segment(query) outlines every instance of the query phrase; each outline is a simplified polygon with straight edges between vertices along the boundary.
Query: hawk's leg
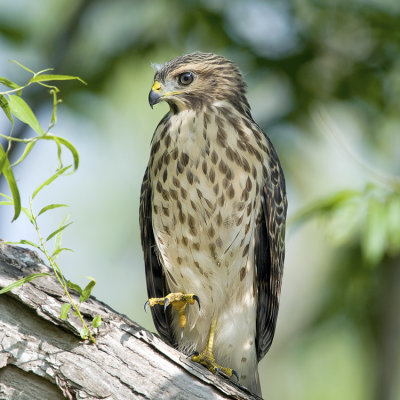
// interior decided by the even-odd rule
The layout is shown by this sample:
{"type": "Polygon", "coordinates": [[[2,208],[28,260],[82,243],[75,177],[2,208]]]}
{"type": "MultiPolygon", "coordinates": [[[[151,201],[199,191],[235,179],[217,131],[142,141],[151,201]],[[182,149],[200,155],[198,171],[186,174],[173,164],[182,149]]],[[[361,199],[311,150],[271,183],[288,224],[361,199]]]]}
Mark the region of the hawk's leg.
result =
{"type": "Polygon", "coordinates": [[[185,327],[187,319],[186,318],[185,311],[187,304],[193,305],[196,301],[197,302],[200,310],[200,301],[197,295],[191,294],[186,294],[178,292],[179,293],[169,293],[166,297],[160,298],[150,298],[145,304],[145,311],[147,308],[147,306],[153,307],[156,305],[164,305],[164,311],[168,305],[172,305],[179,313],[179,324],[181,328],[185,327]]]}
{"type": "Polygon", "coordinates": [[[213,353],[214,340],[217,322],[217,318],[214,317],[211,324],[207,345],[204,351],[203,350],[200,354],[196,353],[191,357],[191,360],[199,363],[206,367],[210,371],[215,374],[217,374],[221,372],[225,375],[229,377],[235,376],[239,380],[238,375],[236,371],[230,368],[224,367],[216,363],[213,353]]]}

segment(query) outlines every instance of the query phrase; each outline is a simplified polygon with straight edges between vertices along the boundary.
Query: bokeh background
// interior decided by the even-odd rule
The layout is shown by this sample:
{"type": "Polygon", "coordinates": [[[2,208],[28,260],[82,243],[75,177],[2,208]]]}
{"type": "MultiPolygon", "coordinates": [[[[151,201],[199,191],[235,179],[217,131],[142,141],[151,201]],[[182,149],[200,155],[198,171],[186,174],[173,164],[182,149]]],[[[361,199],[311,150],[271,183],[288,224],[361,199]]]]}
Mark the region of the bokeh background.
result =
{"type": "MultiPolygon", "coordinates": [[[[84,286],[89,275],[98,280],[93,294],[150,330],[154,330],[150,315],[142,311],[146,296],[144,269],[139,235],[138,214],[140,184],[149,156],[150,142],[155,126],[168,109],[164,103],[151,110],[146,99],[154,77],[150,62],[161,63],[183,53],[199,50],[219,53],[238,63],[248,84],[248,95],[255,119],[269,135],[281,159],[287,180],[290,222],[287,232],[287,254],[276,338],[271,349],[259,367],[265,399],[312,399],[391,400],[400,399],[400,195],[400,2],[396,0],[275,0],[132,1],[124,0],[0,0],[0,75],[23,84],[30,75],[9,60],[14,59],[36,71],[53,66],[58,74],[80,75],[88,85],[72,82],[60,83],[62,103],[58,110],[58,122],[52,132],[70,140],[80,152],[81,163],[77,173],[60,179],[42,192],[35,203],[37,208],[46,203],[68,203],[73,223],[63,234],[63,246],[75,249],[73,253],[65,253],[58,259],[66,277],[84,286]]],[[[39,143],[30,156],[14,170],[25,206],[34,189],[57,168],[56,147],[50,143],[39,143]]],[[[0,211],[0,237],[7,240],[36,239],[29,222],[22,216],[12,224],[12,209],[1,206],[0,211]]],[[[51,115],[51,98],[46,89],[31,87],[23,94],[45,127],[51,115]]],[[[65,210],[56,210],[40,218],[43,233],[53,231],[65,215],[65,210]]],[[[20,123],[15,126],[14,135],[26,138],[35,134],[20,123]]],[[[0,113],[0,133],[8,134],[11,126],[5,116],[0,113]]],[[[4,179],[0,177],[0,192],[9,192],[4,179]]],[[[22,152],[16,145],[11,156],[15,160],[22,152]]]]}

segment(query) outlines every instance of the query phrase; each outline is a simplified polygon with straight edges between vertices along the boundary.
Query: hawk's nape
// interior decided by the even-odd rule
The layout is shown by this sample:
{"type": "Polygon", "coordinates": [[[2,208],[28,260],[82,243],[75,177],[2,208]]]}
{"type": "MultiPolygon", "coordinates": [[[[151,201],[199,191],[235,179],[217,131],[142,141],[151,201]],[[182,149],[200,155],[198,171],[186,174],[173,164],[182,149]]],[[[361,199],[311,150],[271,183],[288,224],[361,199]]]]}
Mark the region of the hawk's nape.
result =
{"type": "Polygon", "coordinates": [[[149,97],[150,106],[165,100],[171,108],[159,124],[152,139],[150,159],[142,185],[140,216],[142,242],[145,258],[147,287],[154,323],[161,336],[168,342],[188,354],[197,352],[191,359],[199,362],[215,373],[222,372],[229,376],[239,376],[239,382],[257,394],[261,394],[257,365],[269,349],[275,332],[284,259],[285,224],[287,207],[284,176],[276,153],[270,141],[254,121],[245,95],[246,87],[239,69],[225,58],[209,53],[195,53],[178,57],[158,68],[149,97]],[[196,299],[202,308],[192,307],[196,299]]]}

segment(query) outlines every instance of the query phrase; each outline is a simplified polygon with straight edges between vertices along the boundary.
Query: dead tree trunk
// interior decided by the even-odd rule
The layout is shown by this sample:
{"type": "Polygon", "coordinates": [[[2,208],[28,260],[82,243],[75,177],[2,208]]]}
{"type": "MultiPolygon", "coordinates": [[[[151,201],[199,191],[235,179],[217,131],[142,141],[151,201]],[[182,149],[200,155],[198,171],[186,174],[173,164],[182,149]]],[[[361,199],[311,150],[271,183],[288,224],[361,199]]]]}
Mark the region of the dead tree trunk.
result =
{"type": "MultiPolygon", "coordinates": [[[[93,297],[81,305],[82,315],[90,321],[96,315],[101,314],[103,322],[96,334],[96,346],[80,338],[80,321],[70,312],[66,321],[59,319],[61,305],[66,302],[65,294],[54,277],[46,277],[37,279],[0,296],[0,399],[26,400],[87,399],[119,400],[140,399],[258,399],[224,378],[215,376],[163,342],[160,338],[93,297]]],[[[8,245],[0,241],[0,289],[32,273],[50,272],[35,252],[19,247],[8,245]]]]}

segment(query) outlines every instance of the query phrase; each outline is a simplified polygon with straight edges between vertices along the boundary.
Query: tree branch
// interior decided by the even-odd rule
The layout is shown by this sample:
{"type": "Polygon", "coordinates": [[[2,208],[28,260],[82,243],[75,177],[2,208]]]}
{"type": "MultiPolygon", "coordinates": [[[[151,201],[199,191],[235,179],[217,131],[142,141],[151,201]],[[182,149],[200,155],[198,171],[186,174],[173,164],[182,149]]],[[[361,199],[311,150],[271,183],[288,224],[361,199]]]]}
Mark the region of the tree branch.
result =
{"type": "MultiPolygon", "coordinates": [[[[101,313],[103,322],[96,334],[97,342],[96,346],[80,339],[80,321],[71,311],[66,321],[59,319],[60,307],[66,300],[62,289],[53,276],[35,280],[0,296],[0,399],[25,399],[27,395],[33,400],[81,399],[125,400],[134,399],[220,399],[254,400],[258,398],[227,380],[214,375],[165,343],[161,339],[93,297],[81,305],[82,315],[89,320],[101,313]]],[[[52,272],[33,251],[24,248],[8,245],[0,241],[0,288],[33,273],[52,272]]]]}

